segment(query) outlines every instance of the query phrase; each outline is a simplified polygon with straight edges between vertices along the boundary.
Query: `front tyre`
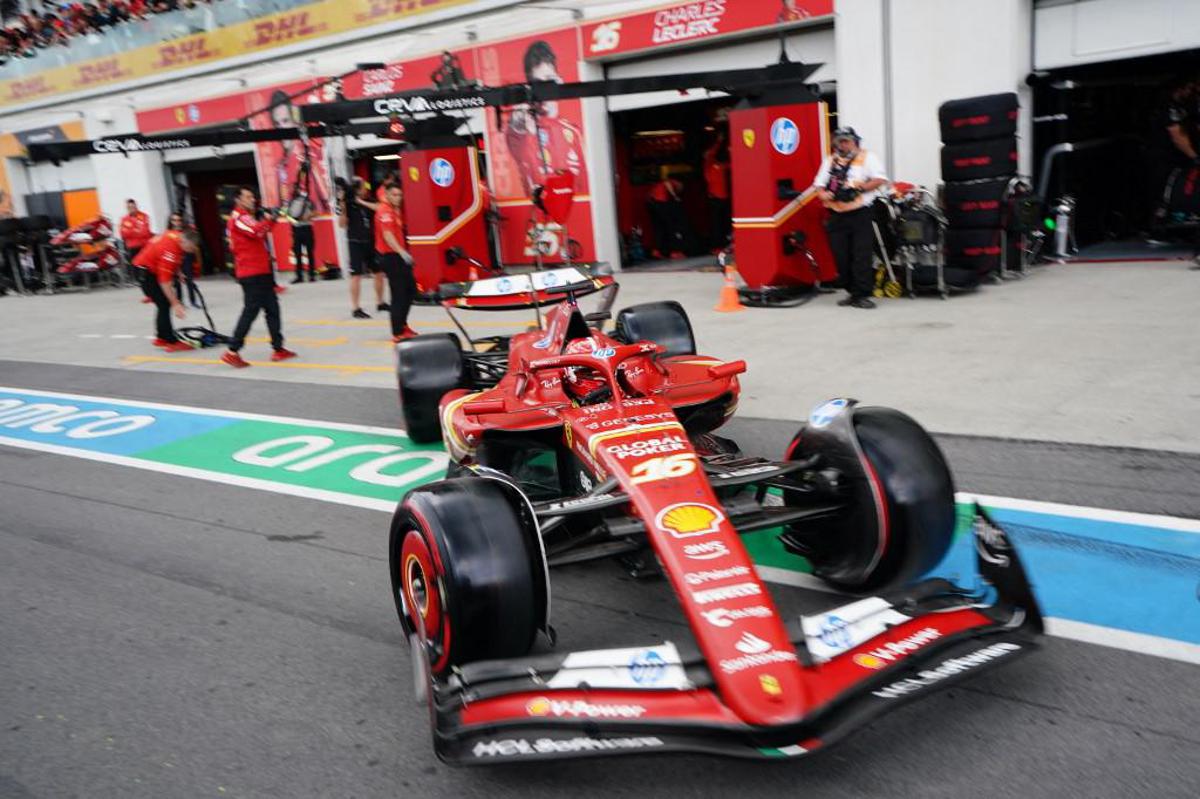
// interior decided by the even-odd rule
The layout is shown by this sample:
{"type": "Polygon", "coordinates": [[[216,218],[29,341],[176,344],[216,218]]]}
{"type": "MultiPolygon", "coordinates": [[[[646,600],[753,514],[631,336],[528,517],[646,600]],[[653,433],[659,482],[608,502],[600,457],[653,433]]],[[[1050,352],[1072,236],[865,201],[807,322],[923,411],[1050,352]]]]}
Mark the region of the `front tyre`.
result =
{"type": "Polygon", "coordinates": [[[393,595],[405,634],[424,641],[430,672],[435,678],[446,675],[454,667],[480,660],[518,657],[529,653],[539,629],[546,628],[549,597],[544,556],[535,519],[526,500],[514,486],[498,479],[470,477],[440,481],[411,491],[398,508],[392,522],[389,552],[393,595]]]}
{"type": "Polygon", "coordinates": [[[852,592],[864,592],[911,583],[942,561],[952,542],[956,521],[953,479],[944,457],[931,436],[912,418],[896,410],[879,407],[856,408],[852,401],[840,401],[844,410],[828,413],[833,403],[820,406],[827,410],[799,431],[788,452],[789,460],[820,454],[822,465],[836,470],[848,508],[834,521],[823,524],[820,530],[799,530],[784,532],[785,546],[792,535],[793,551],[804,551],[820,578],[835,588],[852,592]]]}

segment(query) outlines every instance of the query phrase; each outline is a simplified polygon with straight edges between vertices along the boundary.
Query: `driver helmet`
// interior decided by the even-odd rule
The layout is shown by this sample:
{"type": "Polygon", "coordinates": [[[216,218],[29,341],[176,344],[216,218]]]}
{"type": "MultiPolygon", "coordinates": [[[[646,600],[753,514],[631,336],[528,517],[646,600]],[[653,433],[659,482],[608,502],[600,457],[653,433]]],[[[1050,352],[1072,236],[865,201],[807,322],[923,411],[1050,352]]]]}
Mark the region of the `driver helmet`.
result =
{"type": "MultiPolygon", "coordinates": [[[[572,366],[564,368],[562,382],[568,394],[576,399],[581,400],[593,392],[607,385],[606,381],[600,373],[593,368],[572,366]]],[[[596,348],[596,342],[591,338],[581,338],[570,342],[564,350],[564,354],[591,354],[596,348]]]]}

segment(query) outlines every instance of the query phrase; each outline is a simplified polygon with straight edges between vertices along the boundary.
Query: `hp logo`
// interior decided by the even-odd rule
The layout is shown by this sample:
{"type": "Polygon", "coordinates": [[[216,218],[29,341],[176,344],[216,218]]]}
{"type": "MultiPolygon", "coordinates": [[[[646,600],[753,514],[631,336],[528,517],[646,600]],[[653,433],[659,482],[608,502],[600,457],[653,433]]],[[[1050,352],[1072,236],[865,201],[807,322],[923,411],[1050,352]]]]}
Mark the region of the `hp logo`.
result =
{"type": "Polygon", "coordinates": [[[662,679],[666,673],[667,663],[658,653],[651,650],[646,650],[633,658],[629,664],[629,673],[634,682],[643,685],[652,685],[662,679]]]}
{"type": "Polygon", "coordinates": [[[772,125],[770,131],[771,144],[776,151],[783,155],[790,155],[798,149],[800,135],[797,125],[787,117],[779,117],[772,125]]]}
{"type": "Polygon", "coordinates": [[[429,176],[433,183],[440,187],[448,187],[453,183],[455,176],[455,171],[453,166],[450,162],[443,158],[436,158],[430,163],[429,170],[429,176]]]}

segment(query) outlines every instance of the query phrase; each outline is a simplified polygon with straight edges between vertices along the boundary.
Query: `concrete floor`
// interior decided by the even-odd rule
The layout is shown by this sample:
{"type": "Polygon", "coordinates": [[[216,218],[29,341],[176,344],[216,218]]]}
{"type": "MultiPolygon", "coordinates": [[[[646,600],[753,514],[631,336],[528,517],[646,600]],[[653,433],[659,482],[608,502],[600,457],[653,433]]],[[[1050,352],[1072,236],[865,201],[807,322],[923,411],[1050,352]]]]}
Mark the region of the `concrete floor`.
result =
{"type": "MultiPolygon", "coordinates": [[[[799,421],[813,405],[832,396],[848,396],[905,410],[935,432],[1193,452],[1200,452],[1200,350],[1195,308],[1200,292],[1200,274],[1181,261],[1058,265],[1037,268],[1026,278],[955,297],[884,300],[874,312],[836,307],[836,295],[818,297],[801,307],[722,314],[713,311],[722,276],[710,273],[624,273],[616,307],[668,297],[682,302],[691,316],[701,352],[729,359],[748,360],[739,416],[799,421]]],[[[351,320],[346,281],[291,286],[282,299],[288,343],[303,356],[296,361],[235,371],[217,362],[218,349],[166,356],[149,345],[151,310],[133,289],[0,299],[0,359],[122,368],[139,371],[370,387],[395,385],[386,320],[351,320]]],[[[201,282],[220,330],[229,332],[240,309],[239,289],[230,279],[211,278],[201,282]]],[[[530,322],[529,313],[463,314],[471,334],[520,331],[530,322]]],[[[415,308],[411,323],[423,333],[453,330],[441,308],[415,308]]],[[[263,362],[269,350],[260,320],[245,356],[263,362]]],[[[189,324],[203,318],[191,311],[189,324]]]]}

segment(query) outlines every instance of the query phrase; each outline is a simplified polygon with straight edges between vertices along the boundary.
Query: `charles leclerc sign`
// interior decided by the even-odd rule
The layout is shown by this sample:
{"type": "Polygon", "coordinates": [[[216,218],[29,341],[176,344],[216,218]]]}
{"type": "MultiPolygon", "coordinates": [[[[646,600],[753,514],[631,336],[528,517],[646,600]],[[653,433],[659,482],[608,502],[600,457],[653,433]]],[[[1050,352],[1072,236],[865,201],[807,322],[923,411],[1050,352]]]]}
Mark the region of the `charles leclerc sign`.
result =
{"type": "Polygon", "coordinates": [[[685,44],[762,27],[800,22],[833,14],[833,0],[695,0],[649,11],[582,25],[584,58],[593,59],[669,46],[685,44]]]}

